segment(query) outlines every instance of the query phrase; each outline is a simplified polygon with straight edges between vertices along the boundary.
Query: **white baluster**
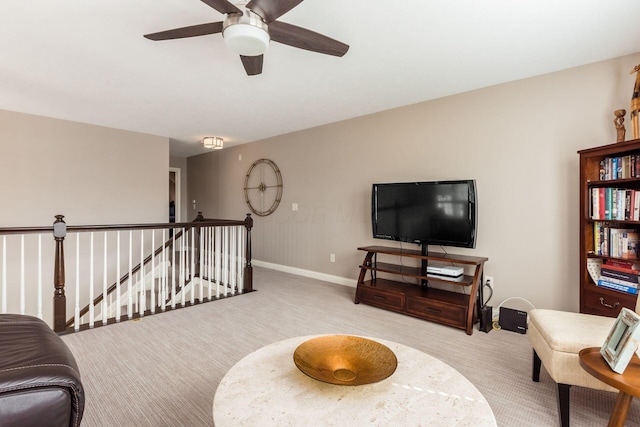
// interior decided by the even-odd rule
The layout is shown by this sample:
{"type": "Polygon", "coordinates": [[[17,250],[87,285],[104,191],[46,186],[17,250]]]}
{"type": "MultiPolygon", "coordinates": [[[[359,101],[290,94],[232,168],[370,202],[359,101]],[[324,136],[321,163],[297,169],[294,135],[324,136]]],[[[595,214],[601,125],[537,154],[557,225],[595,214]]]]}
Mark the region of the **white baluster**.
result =
{"type": "Polygon", "coordinates": [[[195,294],[195,276],[194,278],[195,270],[195,228],[193,227],[191,228],[190,261],[190,280],[191,278],[190,285],[190,301],[192,305],[194,304],[195,294]]]}
{"type": "Polygon", "coordinates": [[[172,260],[171,273],[172,271],[171,278],[172,285],[171,288],[171,308],[175,310],[176,300],[175,302],[176,296],[176,278],[179,274],[179,269],[176,268],[176,248],[177,250],[176,241],[176,230],[177,229],[173,228],[172,237],[171,254],[172,260]]]}
{"type": "Polygon", "coordinates": [[[166,308],[167,281],[167,265],[168,263],[166,251],[166,229],[162,229],[162,282],[161,280],[162,292],[160,297],[161,299],[160,303],[162,311],[164,312],[166,308]]]}
{"type": "Polygon", "coordinates": [[[222,237],[222,227],[216,227],[215,252],[215,270],[216,292],[216,298],[220,298],[221,274],[221,249],[222,245],[221,241],[222,237]]]}
{"type": "Polygon", "coordinates": [[[229,278],[228,271],[228,261],[229,231],[226,225],[223,229],[223,233],[222,264],[222,275],[223,275],[222,279],[223,293],[226,298],[228,291],[229,278]]]}
{"type": "Polygon", "coordinates": [[[74,330],[77,332],[80,328],[80,233],[76,233],[76,264],[75,268],[76,282],[75,296],[74,319],[74,330]]]}
{"type": "Polygon", "coordinates": [[[139,281],[139,291],[139,314],[142,318],[146,309],[146,294],[144,259],[144,230],[140,230],[140,258],[139,281]]]}
{"type": "Polygon", "coordinates": [[[235,259],[235,226],[229,226],[228,229],[229,238],[228,249],[228,264],[227,268],[228,272],[228,288],[231,295],[235,295],[235,285],[236,287],[235,279],[235,269],[234,265],[235,259]]]}
{"type": "Polygon", "coordinates": [[[231,265],[229,268],[231,271],[231,280],[232,286],[231,290],[234,294],[238,293],[238,266],[237,268],[238,259],[236,255],[236,249],[238,246],[237,233],[238,227],[234,226],[235,227],[231,227],[231,265]]]}
{"type": "Polygon", "coordinates": [[[40,233],[38,236],[38,288],[37,295],[38,293],[37,308],[37,316],[39,319],[43,319],[42,306],[43,289],[42,276],[42,236],[40,233]]]}
{"type": "Polygon", "coordinates": [[[208,270],[207,274],[208,280],[208,296],[209,302],[212,298],[212,270],[213,248],[213,227],[208,227],[207,234],[208,232],[208,238],[207,245],[208,243],[207,257],[208,261],[207,264],[208,270]]]}
{"type": "Polygon", "coordinates": [[[245,232],[246,230],[244,226],[240,226],[239,248],[238,255],[239,260],[238,267],[238,272],[240,287],[241,292],[243,293],[245,289],[244,288],[244,266],[246,261],[245,256],[245,248],[246,236],[245,232]]]}
{"type": "Polygon", "coordinates": [[[187,233],[183,227],[182,229],[180,258],[181,267],[180,268],[180,275],[181,303],[183,308],[185,305],[185,271],[186,267],[185,240],[187,236],[187,233]]]}
{"type": "Polygon", "coordinates": [[[1,292],[2,298],[2,313],[7,313],[7,273],[6,268],[7,268],[6,245],[6,235],[3,235],[2,252],[2,288],[1,292]]]}
{"type": "Polygon", "coordinates": [[[90,234],[90,290],[89,288],[90,293],[89,297],[90,301],[89,306],[89,328],[94,328],[94,317],[95,313],[94,300],[94,234],[92,231],[90,234]]]}
{"type": "Polygon", "coordinates": [[[132,268],[132,262],[133,254],[132,247],[133,235],[133,231],[129,229],[129,256],[128,285],[128,298],[127,313],[128,319],[132,319],[133,315],[133,300],[134,286],[132,268]]]}
{"type": "Polygon", "coordinates": [[[23,233],[21,236],[21,262],[20,285],[20,314],[25,314],[25,288],[26,284],[25,279],[25,246],[24,239],[25,237],[23,233]]]}
{"type": "Polygon", "coordinates": [[[119,229],[116,233],[116,242],[117,246],[116,251],[116,313],[115,318],[116,322],[120,322],[121,314],[121,282],[120,284],[121,276],[121,259],[120,246],[121,242],[120,237],[120,233],[119,229]]]}
{"type": "Polygon", "coordinates": [[[108,266],[107,257],[108,245],[107,243],[108,239],[107,234],[107,230],[104,233],[104,240],[103,263],[103,280],[102,317],[103,326],[107,324],[108,314],[108,305],[107,307],[108,299],[107,301],[108,295],[107,272],[108,266]]]}
{"type": "Polygon", "coordinates": [[[152,237],[151,252],[151,268],[150,266],[151,275],[150,298],[151,306],[150,308],[151,314],[155,314],[155,291],[154,293],[155,287],[155,230],[151,230],[152,237]]]}

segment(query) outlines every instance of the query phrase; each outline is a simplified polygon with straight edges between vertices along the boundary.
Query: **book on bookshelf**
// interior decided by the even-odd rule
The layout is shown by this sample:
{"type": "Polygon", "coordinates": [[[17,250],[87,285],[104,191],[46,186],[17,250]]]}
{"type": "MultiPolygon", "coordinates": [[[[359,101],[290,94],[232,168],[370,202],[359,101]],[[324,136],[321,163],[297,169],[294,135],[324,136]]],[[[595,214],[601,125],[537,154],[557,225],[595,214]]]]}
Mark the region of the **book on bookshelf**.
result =
{"type": "Polygon", "coordinates": [[[623,260],[609,259],[610,260],[606,260],[606,264],[609,268],[613,267],[624,268],[622,269],[637,271],[640,275],[640,262],[628,261],[623,260]]]}
{"type": "Polygon", "coordinates": [[[609,256],[609,228],[610,228],[608,224],[600,221],[595,221],[593,225],[594,227],[594,254],[601,256],[609,256]]]}
{"type": "Polygon", "coordinates": [[[613,228],[609,228],[609,250],[607,255],[616,258],[624,258],[624,252],[629,256],[629,252],[628,247],[624,246],[629,244],[629,234],[635,232],[635,230],[631,229],[613,228]]]}
{"type": "Polygon", "coordinates": [[[597,286],[622,292],[629,294],[638,295],[638,288],[633,286],[621,284],[616,282],[612,280],[607,280],[602,278],[598,280],[597,286]]]}
{"type": "Polygon", "coordinates": [[[640,276],[640,271],[629,267],[622,267],[615,265],[607,263],[603,263],[600,267],[600,273],[603,278],[610,279],[608,278],[626,281],[638,285],[640,276]]]}
{"type": "Polygon", "coordinates": [[[640,233],[634,231],[632,232],[627,232],[622,234],[622,249],[621,258],[626,259],[638,259],[638,250],[640,239],[640,233]]]}
{"type": "Polygon", "coordinates": [[[615,188],[592,188],[590,193],[589,216],[594,220],[625,220],[640,221],[640,190],[615,188]]]}
{"type": "Polygon", "coordinates": [[[628,155],[619,157],[606,157],[600,161],[599,179],[603,181],[621,179],[640,177],[640,162],[637,154],[628,155]]]}
{"type": "Polygon", "coordinates": [[[616,283],[628,286],[636,287],[640,287],[640,277],[634,278],[623,279],[623,278],[608,277],[604,275],[601,274],[599,278],[600,279],[607,280],[616,283]]]}
{"type": "Polygon", "coordinates": [[[632,190],[624,190],[624,198],[623,202],[624,206],[624,214],[622,215],[622,219],[626,220],[630,220],[631,218],[631,204],[632,190]]]}

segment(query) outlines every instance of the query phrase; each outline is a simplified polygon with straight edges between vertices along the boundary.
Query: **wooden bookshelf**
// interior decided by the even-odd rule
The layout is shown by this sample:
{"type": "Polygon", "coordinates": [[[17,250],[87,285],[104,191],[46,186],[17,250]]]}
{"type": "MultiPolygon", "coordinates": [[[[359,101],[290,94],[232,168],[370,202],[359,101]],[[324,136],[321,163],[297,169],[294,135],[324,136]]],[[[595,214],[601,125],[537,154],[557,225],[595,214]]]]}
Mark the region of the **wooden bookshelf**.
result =
{"type": "Polygon", "coordinates": [[[639,259],[633,259],[635,255],[628,252],[623,255],[621,251],[612,251],[609,240],[605,246],[601,243],[605,235],[608,239],[611,229],[622,229],[640,232],[640,221],[633,218],[633,206],[630,207],[631,211],[624,214],[609,212],[603,216],[601,200],[595,201],[594,189],[612,192],[619,189],[618,195],[623,194],[625,190],[634,191],[640,190],[640,139],[637,139],[578,151],[580,159],[580,308],[582,313],[616,317],[623,306],[635,310],[636,300],[635,295],[598,286],[587,270],[590,261],[600,262],[611,261],[640,263],[639,259]],[[620,168],[614,167],[617,162],[620,168]]]}

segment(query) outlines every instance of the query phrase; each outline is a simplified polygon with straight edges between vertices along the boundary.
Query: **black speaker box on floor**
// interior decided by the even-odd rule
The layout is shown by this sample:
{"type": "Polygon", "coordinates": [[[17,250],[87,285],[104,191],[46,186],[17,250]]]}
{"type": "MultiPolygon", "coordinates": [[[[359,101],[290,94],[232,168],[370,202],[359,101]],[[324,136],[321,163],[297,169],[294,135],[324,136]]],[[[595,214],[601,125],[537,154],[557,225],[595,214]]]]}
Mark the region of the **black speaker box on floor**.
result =
{"type": "Polygon", "coordinates": [[[508,308],[500,307],[499,318],[499,322],[501,329],[503,329],[520,333],[525,335],[527,328],[527,312],[508,308]]]}
{"type": "Polygon", "coordinates": [[[480,308],[480,321],[479,330],[484,331],[482,332],[488,333],[493,328],[492,323],[492,311],[493,311],[491,306],[486,306],[486,305],[480,308]]]}

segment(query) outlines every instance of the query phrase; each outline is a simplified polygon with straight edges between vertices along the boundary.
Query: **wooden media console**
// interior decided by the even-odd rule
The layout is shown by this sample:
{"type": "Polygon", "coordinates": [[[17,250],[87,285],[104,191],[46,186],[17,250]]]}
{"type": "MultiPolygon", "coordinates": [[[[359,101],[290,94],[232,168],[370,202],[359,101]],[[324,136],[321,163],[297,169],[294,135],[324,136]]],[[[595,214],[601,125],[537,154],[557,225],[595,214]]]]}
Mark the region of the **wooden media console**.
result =
{"type": "Polygon", "coordinates": [[[476,318],[476,301],[481,293],[481,287],[484,264],[489,258],[439,253],[424,254],[420,251],[380,246],[358,247],[366,253],[359,275],[354,303],[362,303],[432,321],[462,329],[470,336],[473,332],[473,324],[476,318]],[[438,266],[448,265],[473,268],[473,273],[457,279],[449,279],[441,276],[435,277],[426,273],[427,264],[431,261],[438,266]],[[399,264],[378,261],[378,254],[386,256],[414,259],[419,260],[421,265],[416,267],[404,266],[401,258],[399,264]],[[418,284],[409,283],[377,277],[379,272],[392,276],[399,276],[419,280],[418,284]],[[459,286],[460,292],[435,288],[429,285],[438,283],[459,286]],[[365,280],[368,271],[372,279],[365,280]]]}

